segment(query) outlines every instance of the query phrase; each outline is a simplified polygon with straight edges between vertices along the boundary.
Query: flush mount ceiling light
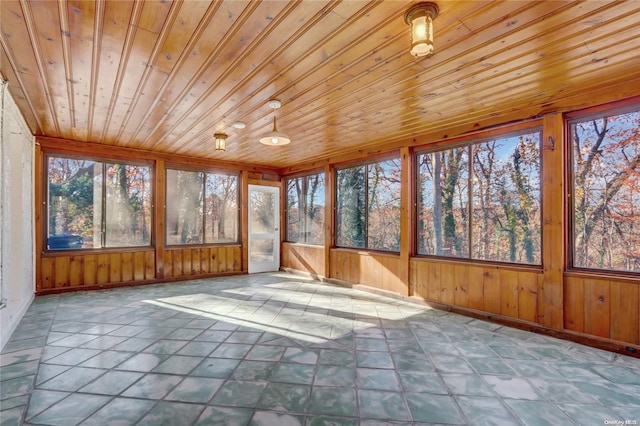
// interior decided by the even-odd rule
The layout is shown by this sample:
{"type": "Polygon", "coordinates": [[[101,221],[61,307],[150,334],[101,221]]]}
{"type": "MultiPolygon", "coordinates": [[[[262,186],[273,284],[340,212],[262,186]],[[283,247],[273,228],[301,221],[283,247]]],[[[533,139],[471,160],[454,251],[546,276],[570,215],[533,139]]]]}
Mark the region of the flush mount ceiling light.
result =
{"type": "Polygon", "coordinates": [[[285,145],[290,143],[290,138],[284,133],[277,131],[276,121],[275,110],[281,107],[281,102],[275,99],[268,102],[268,106],[274,110],[273,125],[273,130],[263,135],[259,140],[260,143],[267,145],[285,145]]]}
{"type": "Polygon", "coordinates": [[[432,54],[434,49],[433,40],[433,20],[439,15],[439,8],[435,3],[427,2],[412,5],[405,13],[404,19],[407,24],[411,26],[411,48],[410,53],[415,57],[427,56],[432,54]]]}
{"type": "Polygon", "coordinates": [[[215,150],[218,151],[226,151],[226,144],[227,134],[223,133],[216,133],[214,134],[215,142],[215,150]]]}

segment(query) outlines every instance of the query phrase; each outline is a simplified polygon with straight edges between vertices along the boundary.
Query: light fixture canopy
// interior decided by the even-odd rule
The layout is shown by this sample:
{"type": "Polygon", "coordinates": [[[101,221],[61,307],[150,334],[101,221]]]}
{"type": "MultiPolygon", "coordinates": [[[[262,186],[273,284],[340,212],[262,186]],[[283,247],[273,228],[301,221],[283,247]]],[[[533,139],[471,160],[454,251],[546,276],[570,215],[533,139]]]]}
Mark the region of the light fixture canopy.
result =
{"type": "Polygon", "coordinates": [[[265,145],[275,146],[276,145],[286,145],[291,142],[290,138],[285,133],[277,131],[277,125],[276,121],[275,110],[281,107],[281,101],[273,99],[268,101],[268,106],[274,110],[273,125],[273,130],[263,135],[259,140],[259,142],[265,145]]]}
{"type": "Polygon", "coordinates": [[[226,151],[226,144],[227,134],[223,133],[216,133],[214,134],[215,142],[215,150],[218,151],[226,151]]]}
{"type": "Polygon", "coordinates": [[[434,49],[433,38],[433,20],[439,15],[439,9],[436,3],[428,2],[424,2],[413,5],[405,12],[404,19],[407,24],[411,26],[411,48],[410,53],[415,57],[427,56],[432,54],[434,49]]]}

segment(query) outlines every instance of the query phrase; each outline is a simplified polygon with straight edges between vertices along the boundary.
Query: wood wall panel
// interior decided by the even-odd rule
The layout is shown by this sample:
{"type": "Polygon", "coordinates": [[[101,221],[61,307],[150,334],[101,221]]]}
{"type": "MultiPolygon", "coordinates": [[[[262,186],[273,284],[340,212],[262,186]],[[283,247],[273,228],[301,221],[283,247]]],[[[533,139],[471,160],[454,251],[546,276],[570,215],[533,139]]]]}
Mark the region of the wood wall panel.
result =
{"type": "Polygon", "coordinates": [[[190,247],[172,247],[164,249],[164,264],[165,278],[186,278],[223,273],[242,272],[242,253],[241,246],[234,245],[232,246],[220,246],[200,247],[196,248],[190,247]]]}
{"type": "Polygon", "coordinates": [[[282,265],[283,267],[305,272],[323,277],[326,277],[325,266],[325,251],[324,246],[318,246],[289,243],[282,243],[282,265]]]}
{"type": "MultiPolygon", "coordinates": [[[[148,282],[156,280],[155,271],[155,250],[145,250],[143,251],[94,254],[93,253],[68,255],[60,253],[50,253],[41,259],[41,292],[79,288],[98,285],[103,286],[140,282],[148,282]]],[[[171,248],[164,251],[165,278],[186,278],[211,275],[219,273],[241,273],[242,251],[239,245],[193,248],[171,248]]]]}
{"type": "Polygon", "coordinates": [[[568,330],[601,337],[637,345],[640,341],[640,290],[637,283],[607,278],[586,277],[570,274],[565,277],[565,311],[564,326],[568,330]]]}
{"type": "Polygon", "coordinates": [[[381,253],[365,252],[343,249],[332,249],[330,255],[330,278],[333,278],[355,284],[363,284],[371,287],[396,293],[406,296],[408,295],[408,288],[402,281],[401,276],[400,259],[398,255],[394,255],[381,253]]]}
{"type": "Polygon", "coordinates": [[[415,289],[415,296],[443,304],[482,311],[492,314],[498,314],[506,317],[534,322],[539,322],[538,313],[538,286],[542,276],[541,271],[525,269],[519,270],[513,267],[503,268],[496,266],[483,266],[455,261],[445,261],[434,259],[412,258],[410,262],[411,287],[415,289]]]}
{"type": "Polygon", "coordinates": [[[154,280],[155,276],[153,274],[149,276],[145,275],[145,270],[154,271],[154,251],[147,250],[143,251],[94,254],[90,253],[82,254],[50,253],[41,259],[40,292],[44,293],[64,289],[77,289],[99,285],[106,286],[112,284],[154,280]]]}

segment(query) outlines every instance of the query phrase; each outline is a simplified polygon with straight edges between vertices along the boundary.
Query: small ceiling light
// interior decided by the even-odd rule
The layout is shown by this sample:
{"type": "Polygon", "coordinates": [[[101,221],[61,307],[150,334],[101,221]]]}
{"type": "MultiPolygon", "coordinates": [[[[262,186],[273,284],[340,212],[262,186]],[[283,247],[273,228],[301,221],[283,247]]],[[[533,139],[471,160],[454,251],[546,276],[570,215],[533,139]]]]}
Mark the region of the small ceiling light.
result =
{"type": "Polygon", "coordinates": [[[238,121],[232,124],[233,127],[237,129],[243,129],[247,126],[246,125],[244,122],[238,121]]]}
{"type": "Polygon", "coordinates": [[[215,150],[218,151],[226,151],[226,140],[228,136],[226,134],[222,133],[217,133],[214,135],[215,141],[215,150]]]}
{"type": "Polygon", "coordinates": [[[411,26],[411,48],[410,53],[415,57],[431,55],[434,49],[433,40],[433,20],[439,15],[439,7],[434,3],[427,2],[415,4],[405,12],[404,19],[407,24],[411,26]]]}
{"type": "Polygon", "coordinates": [[[281,107],[281,102],[277,100],[270,100],[267,105],[274,110],[273,126],[273,130],[263,135],[259,140],[260,143],[267,145],[285,145],[291,142],[290,138],[284,133],[277,131],[276,121],[275,110],[281,107]]]}

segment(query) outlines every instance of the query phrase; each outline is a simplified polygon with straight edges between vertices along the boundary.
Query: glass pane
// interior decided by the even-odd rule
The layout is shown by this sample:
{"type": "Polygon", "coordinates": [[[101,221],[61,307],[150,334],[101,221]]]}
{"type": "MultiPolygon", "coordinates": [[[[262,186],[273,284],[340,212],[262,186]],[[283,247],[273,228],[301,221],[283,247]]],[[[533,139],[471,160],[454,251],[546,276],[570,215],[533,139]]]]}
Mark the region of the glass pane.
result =
{"type": "Polygon", "coordinates": [[[251,221],[250,226],[251,233],[273,233],[275,228],[274,220],[275,216],[275,201],[274,194],[268,192],[252,191],[251,194],[251,212],[248,214],[251,221]]]}
{"type": "Polygon", "coordinates": [[[365,248],[365,190],[366,168],[365,166],[350,168],[337,171],[336,224],[336,242],[337,246],[365,248]]]}
{"type": "Polygon", "coordinates": [[[573,265],[578,267],[635,272],[640,271],[640,181],[640,137],[640,111],[578,122],[570,127],[573,156],[573,265]]]}
{"type": "Polygon", "coordinates": [[[294,178],[286,180],[286,221],[287,225],[286,232],[286,240],[292,242],[302,242],[300,236],[300,228],[304,215],[304,209],[300,200],[303,190],[304,178],[294,178]]]}
{"type": "Polygon", "coordinates": [[[106,164],[106,202],[105,206],[106,216],[106,247],[150,246],[151,210],[151,197],[150,168],[146,166],[119,164],[106,164]]]}
{"type": "Polygon", "coordinates": [[[102,196],[102,163],[88,160],[48,157],[48,227],[46,244],[48,249],[55,250],[65,249],[96,248],[101,248],[102,196]]]}
{"type": "Polygon", "coordinates": [[[324,174],[316,174],[314,175],[294,178],[286,180],[287,196],[287,241],[314,244],[324,244],[324,207],[325,197],[324,174]]]}
{"type": "Polygon", "coordinates": [[[532,264],[540,264],[541,231],[540,202],[540,133],[534,133],[491,141],[473,146],[473,192],[472,197],[473,213],[473,244],[472,257],[476,259],[532,264]]]}
{"type": "Polygon", "coordinates": [[[399,251],[400,245],[400,159],[396,159],[373,164],[368,166],[368,234],[367,248],[374,249],[399,251]]]}
{"type": "Polygon", "coordinates": [[[250,250],[249,254],[251,262],[265,262],[274,261],[274,239],[252,239],[251,241],[250,250]]]}
{"type": "Polygon", "coordinates": [[[306,177],[306,196],[304,233],[304,242],[309,244],[324,245],[324,222],[325,200],[325,189],[324,174],[317,174],[306,177]]]}
{"type": "Polygon", "coordinates": [[[166,179],[166,234],[167,244],[173,245],[178,244],[194,244],[203,242],[203,183],[204,173],[198,172],[168,169],[166,179]]]}
{"type": "Polygon", "coordinates": [[[206,198],[205,203],[206,207],[205,216],[205,239],[207,243],[213,243],[236,242],[238,239],[238,177],[233,175],[213,174],[206,174],[205,194],[206,198]]]}
{"type": "Polygon", "coordinates": [[[418,253],[423,254],[428,254],[453,257],[468,257],[468,147],[462,147],[418,156],[418,253]]]}

